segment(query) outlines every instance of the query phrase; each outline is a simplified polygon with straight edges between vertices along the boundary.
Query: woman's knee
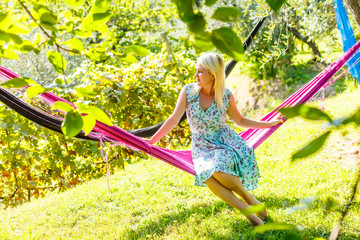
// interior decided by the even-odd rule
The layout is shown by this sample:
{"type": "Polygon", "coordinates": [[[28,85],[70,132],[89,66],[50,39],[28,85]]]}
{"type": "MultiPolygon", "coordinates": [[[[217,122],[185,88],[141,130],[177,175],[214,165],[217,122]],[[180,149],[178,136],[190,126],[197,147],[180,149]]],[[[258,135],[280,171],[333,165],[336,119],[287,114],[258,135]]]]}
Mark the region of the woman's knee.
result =
{"type": "Polygon", "coordinates": [[[218,171],[216,172],[215,172],[211,175],[216,179],[223,177],[225,173],[221,172],[222,171],[218,171]]]}
{"type": "Polygon", "coordinates": [[[214,178],[220,181],[220,180],[224,181],[231,182],[234,180],[235,180],[233,175],[229,174],[219,171],[215,172],[212,175],[214,178]]]}
{"type": "Polygon", "coordinates": [[[216,182],[216,179],[212,176],[206,180],[205,183],[205,184],[209,186],[210,185],[214,183],[215,180],[216,182]]]}
{"type": "Polygon", "coordinates": [[[232,175],[219,171],[213,173],[212,176],[213,177],[223,185],[227,188],[233,190],[235,187],[236,189],[236,183],[232,177],[232,175]]]}

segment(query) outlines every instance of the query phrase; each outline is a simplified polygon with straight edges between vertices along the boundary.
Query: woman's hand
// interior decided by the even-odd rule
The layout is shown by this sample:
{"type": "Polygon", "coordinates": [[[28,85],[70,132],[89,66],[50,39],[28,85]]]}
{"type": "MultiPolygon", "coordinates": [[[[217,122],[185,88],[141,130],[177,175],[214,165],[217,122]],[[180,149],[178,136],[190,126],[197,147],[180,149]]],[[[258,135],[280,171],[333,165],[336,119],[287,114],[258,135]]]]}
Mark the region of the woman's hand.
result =
{"type": "Polygon", "coordinates": [[[275,126],[281,123],[284,123],[284,120],[274,120],[276,121],[271,121],[272,126],[275,126]]]}
{"type": "Polygon", "coordinates": [[[142,138],[144,141],[148,143],[153,145],[155,143],[152,139],[148,139],[142,138]]]}
{"type": "Polygon", "coordinates": [[[269,122],[273,125],[271,126],[275,126],[281,123],[284,123],[285,118],[282,116],[278,117],[276,120],[269,122]]]}

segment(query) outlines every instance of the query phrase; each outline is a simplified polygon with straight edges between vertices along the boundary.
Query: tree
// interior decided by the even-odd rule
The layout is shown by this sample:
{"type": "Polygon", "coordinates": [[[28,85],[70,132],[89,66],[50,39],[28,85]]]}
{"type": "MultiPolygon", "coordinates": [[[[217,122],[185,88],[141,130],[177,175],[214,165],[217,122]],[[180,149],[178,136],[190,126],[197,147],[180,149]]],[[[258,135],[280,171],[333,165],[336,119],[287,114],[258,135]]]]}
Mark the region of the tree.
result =
{"type": "Polygon", "coordinates": [[[360,26],[360,0],[344,0],[344,2],[352,14],[359,28],[360,26]]]}

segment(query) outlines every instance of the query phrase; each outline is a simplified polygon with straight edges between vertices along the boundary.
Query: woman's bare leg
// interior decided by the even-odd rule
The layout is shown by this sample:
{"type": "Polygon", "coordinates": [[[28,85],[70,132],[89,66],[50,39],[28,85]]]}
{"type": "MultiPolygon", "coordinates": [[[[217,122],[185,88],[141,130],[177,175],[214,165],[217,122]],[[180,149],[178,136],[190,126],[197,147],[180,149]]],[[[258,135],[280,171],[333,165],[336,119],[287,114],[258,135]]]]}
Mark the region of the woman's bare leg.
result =
{"type": "MultiPolygon", "coordinates": [[[[218,181],[213,177],[211,177],[205,182],[211,191],[220,198],[227,203],[242,212],[247,208],[249,207],[248,205],[244,203],[239,199],[238,199],[232,191],[224,186],[218,181]]],[[[263,225],[263,223],[260,218],[258,218],[255,214],[251,214],[246,216],[251,222],[254,226],[263,225]]]]}
{"type": "MultiPolygon", "coordinates": [[[[219,182],[224,186],[232,191],[233,191],[243,198],[246,204],[250,205],[254,205],[261,204],[261,202],[259,201],[251,194],[246,190],[238,177],[233,175],[228,174],[221,172],[214,172],[212,176],[219,182]]],[[[258,213],[258,214],[263,221],[267,216],[267,215],[266,211],[263,211],[258,213]]]]}

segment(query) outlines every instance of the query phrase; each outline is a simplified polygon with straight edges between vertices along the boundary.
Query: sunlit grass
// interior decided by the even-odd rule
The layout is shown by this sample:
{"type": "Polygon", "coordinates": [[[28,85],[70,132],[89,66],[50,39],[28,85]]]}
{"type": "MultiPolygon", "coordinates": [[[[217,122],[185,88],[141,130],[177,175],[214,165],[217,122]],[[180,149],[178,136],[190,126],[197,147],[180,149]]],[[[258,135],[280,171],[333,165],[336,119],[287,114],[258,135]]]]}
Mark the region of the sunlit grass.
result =
{"type": "MultiPolygon", "coordinates": [[[[328,237],[334,224],[341,215],[335,211],[327,212],[324,207],[328,198],[333,199],[337,204],[333,209],[343,207],[349,197],[356,169],[354,165],[349,164],[349,149],[360,148],[360,129],[354,126],[348,128],[348,135],[343,137],[340,130],[333,134],[319,153],[306,159],[291,163],[290,158],[292,153],[323,131],[321,123],[297,118],[288,121],[256,150],[257,159],[262,175],[259,188],[254,191],[258,199],[267,205],[270,222],[287,223],[298,226],[299,230],[273,231],[262,234],[252,234],[252,227],[240,213],[217,198],[206,188],[194,187],[192,176],[155,159],[143,160],[134,164],[127,165],[125,171],[119,171],[110,177],[111,194],[108,192],[105,178],[88,182],[62,193],[51,193],[47,197],[10,209],[0,211],[0,239],[281,239],[292,234],[298,234],[304,239],[313,239],[317,237],[328,237]],[[301,199],[314,199],[310,209],[291,212],[291,207],[300,203],[301,199]]],[[[326,101],[326,112],[335,118],[349,114],[359,107],[360,97],[360,90],[350,90],[326,101]]],[[[360,206],[358,198],[345,220],[339,239],[359,239],[360,206]]]]}

